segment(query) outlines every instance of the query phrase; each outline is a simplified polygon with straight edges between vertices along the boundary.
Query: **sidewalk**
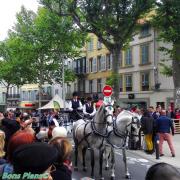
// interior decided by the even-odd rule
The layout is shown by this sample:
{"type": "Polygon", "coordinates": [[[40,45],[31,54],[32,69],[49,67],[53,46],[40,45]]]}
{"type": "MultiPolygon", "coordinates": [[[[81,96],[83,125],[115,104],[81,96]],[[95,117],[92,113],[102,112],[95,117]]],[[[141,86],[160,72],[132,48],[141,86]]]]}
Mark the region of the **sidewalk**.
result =
{"type": "Polygon", "coordinates": [[[142,150],[131,151],[135,154],[137,154],[142,157],[149,160],[154,162],[155,163],[161,162],[165,162],[170,164],[176,167],[180,168],[180,134],[175,134],[173,137],[173,142],[175,150],[176,156],[177,157],[171,157],[171,155],[170,150],[166,141],[164,142],[163,147],[163,152],[165,156],[159,158],[161,159],[157,160],[157,158],[156,160],[155,153],[151,155],[147,154],[142,150]]]}

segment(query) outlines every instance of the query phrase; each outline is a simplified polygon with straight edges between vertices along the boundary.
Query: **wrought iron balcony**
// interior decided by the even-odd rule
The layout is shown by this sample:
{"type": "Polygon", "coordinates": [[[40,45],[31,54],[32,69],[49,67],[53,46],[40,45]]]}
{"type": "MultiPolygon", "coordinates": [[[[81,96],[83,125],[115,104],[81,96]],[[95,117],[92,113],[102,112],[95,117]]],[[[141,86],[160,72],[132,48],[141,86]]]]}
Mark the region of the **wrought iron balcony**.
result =
{"type": "Polygon", "coordinates": [[[11,99],[19,99],[20,98],[20,94],[8,94],[8,97],[6,98],[11,99]]]}

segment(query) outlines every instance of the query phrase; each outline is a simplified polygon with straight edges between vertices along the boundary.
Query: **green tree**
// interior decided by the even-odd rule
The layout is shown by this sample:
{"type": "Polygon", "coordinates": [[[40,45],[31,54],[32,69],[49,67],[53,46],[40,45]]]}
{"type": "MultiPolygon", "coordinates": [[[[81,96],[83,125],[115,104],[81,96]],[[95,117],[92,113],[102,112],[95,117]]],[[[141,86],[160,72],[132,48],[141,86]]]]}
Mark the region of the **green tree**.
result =
{"type": "Polygon", "coordinates": [[[82,31],[94,33],[99,39],[108,49],[112,54],[113,58],[112,73],[114,93],[115,100],[118,100],[119,98],[120,80],[119,82],[119,72],[121,57],[121,51],[124,46],[130,41],[133,35],[138,27],[138,22],[137,24],[138,19],[142,18],[144,14],[150,11],[154,4],[154,0],[113,0],[109,1],[105,0],[72,0],[68,1],[58,0],[40,0],[42,4],[43,4],[52,11],[59,15],[60,17],[63,16],[67,17],[71,16],[76,24],[82,31]]]}
{"type": "MultiPolygon", "coordinates": [[[[64,58],[72,58],[78,54],[78,50],[84,42],[84,34],[81,35],[73,28],[71,19],[69,18],[60,17],[44,8],[39,8],[37,15],[34,12],[26,10],[23,6],[21,12],[17,14],[17,22],[14,28],[10,31],[9,35],[11,36],[16,35],[22,39],[25,44],[26,42],[28,46],[32,48],[29,49],[30,55],[29,57],[27,53],[26,59],[23,58],[29,68],[30,74],[27,74],[28,82],[35,83],[39,83],[39,106],[41,106],[41,102],[42,86],[46,82],[51,84],[55,81],[61,83],[62,79],[61,77],[62,75],[62,69],[64,58]],[[31,52],[33,55],[32,57],[31,52]]],[[[23,57],[24,51],[19,52],[23,57]]]]}
{"type": "MultiPolygon", "coordinates": [[[[20,86],[24,84],[27,80],[25,75],[28,71],[27,67],[26,69],[26,64],[24,63],[23,58],[26,58],[25,55],[28,50],[29,52],[29,47],[26,45],[22,43],[21,39],[16,36],[12,36],[7,39],[1,42],[0,43],[0,59],[1,57],[0,64],[0,81],[6,88],[5,108],[6,110],[7,104],[7,100],[8,96],[9,88],[13,86],[20,86]],[[23,57],[18,53],[23,49],[24,55],[23,57]]],[[[30,56],[30,55],[31,54],[27,55],[30,56]]]]}
{"type": "Polygon", "coordinates": [[[179,77],[180,71],[180,1],[178,0],[160,0],[162,1],[158,1],[157,6],[156,14],[153,21],[155,25],[159,30],[159,38],[165,42],[168,42],[172,44],[172,48],[170,49],[164,48],[166,47],[161,47],[160,51],[161,50],[168,54],[172,60],[172,65],[168,66],[165,64],[163,64],[163,73],[169,76],[173,75],[174,87],[174,97],[177,107],[177,100],[178,98],[176,94],[176,90],[180,88],[180,75],[179,77]]]}

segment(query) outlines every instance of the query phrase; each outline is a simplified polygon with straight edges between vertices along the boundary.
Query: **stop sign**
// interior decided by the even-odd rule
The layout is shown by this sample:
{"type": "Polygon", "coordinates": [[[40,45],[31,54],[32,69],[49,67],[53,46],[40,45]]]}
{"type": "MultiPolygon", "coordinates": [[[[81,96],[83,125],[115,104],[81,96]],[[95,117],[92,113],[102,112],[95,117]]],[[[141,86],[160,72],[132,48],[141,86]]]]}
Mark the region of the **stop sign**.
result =
{"type": "Polygon", "coordinates": [[[106,96],[111,96],[112,94],[112,87],[108,85],[106,85],[105,87],[104,85],[103,91],[103,95],[106,96]]]}

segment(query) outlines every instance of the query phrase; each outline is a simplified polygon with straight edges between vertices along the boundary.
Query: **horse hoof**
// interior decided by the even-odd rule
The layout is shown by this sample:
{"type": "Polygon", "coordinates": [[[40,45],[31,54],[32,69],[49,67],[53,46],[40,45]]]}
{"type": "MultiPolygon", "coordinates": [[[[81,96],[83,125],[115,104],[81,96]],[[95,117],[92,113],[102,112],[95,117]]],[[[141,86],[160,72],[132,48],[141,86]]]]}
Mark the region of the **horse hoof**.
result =
{"type": "Polygon", "coordinates": [[[109,170],[109,167],[105,167],[105,170],[109,170]]]}
{"type": "Polygon", "coordinates": [[[131,175],[129,174],[127,174],[125,178],[127,179],[131,179],[131,175]]]}
{"type": "Polygon", "coordinates": [[[83,167],[83,171],[86,172],[87,171],[87,167],[83,167]]]}
{"type": "Polygon", "coordinates": [[[78,167],[74,167],[74,171],[78,171],[78,167]]]}
{"type": "Polygon", "coordinates": [[[113,176],[111,176],[111,180],[115,180],[115,177],[113,176]]]}
{"type": "Polygon", "coordinates": [[[100,180],[104,180],[104,177],[101,177],[100,180]]]}

